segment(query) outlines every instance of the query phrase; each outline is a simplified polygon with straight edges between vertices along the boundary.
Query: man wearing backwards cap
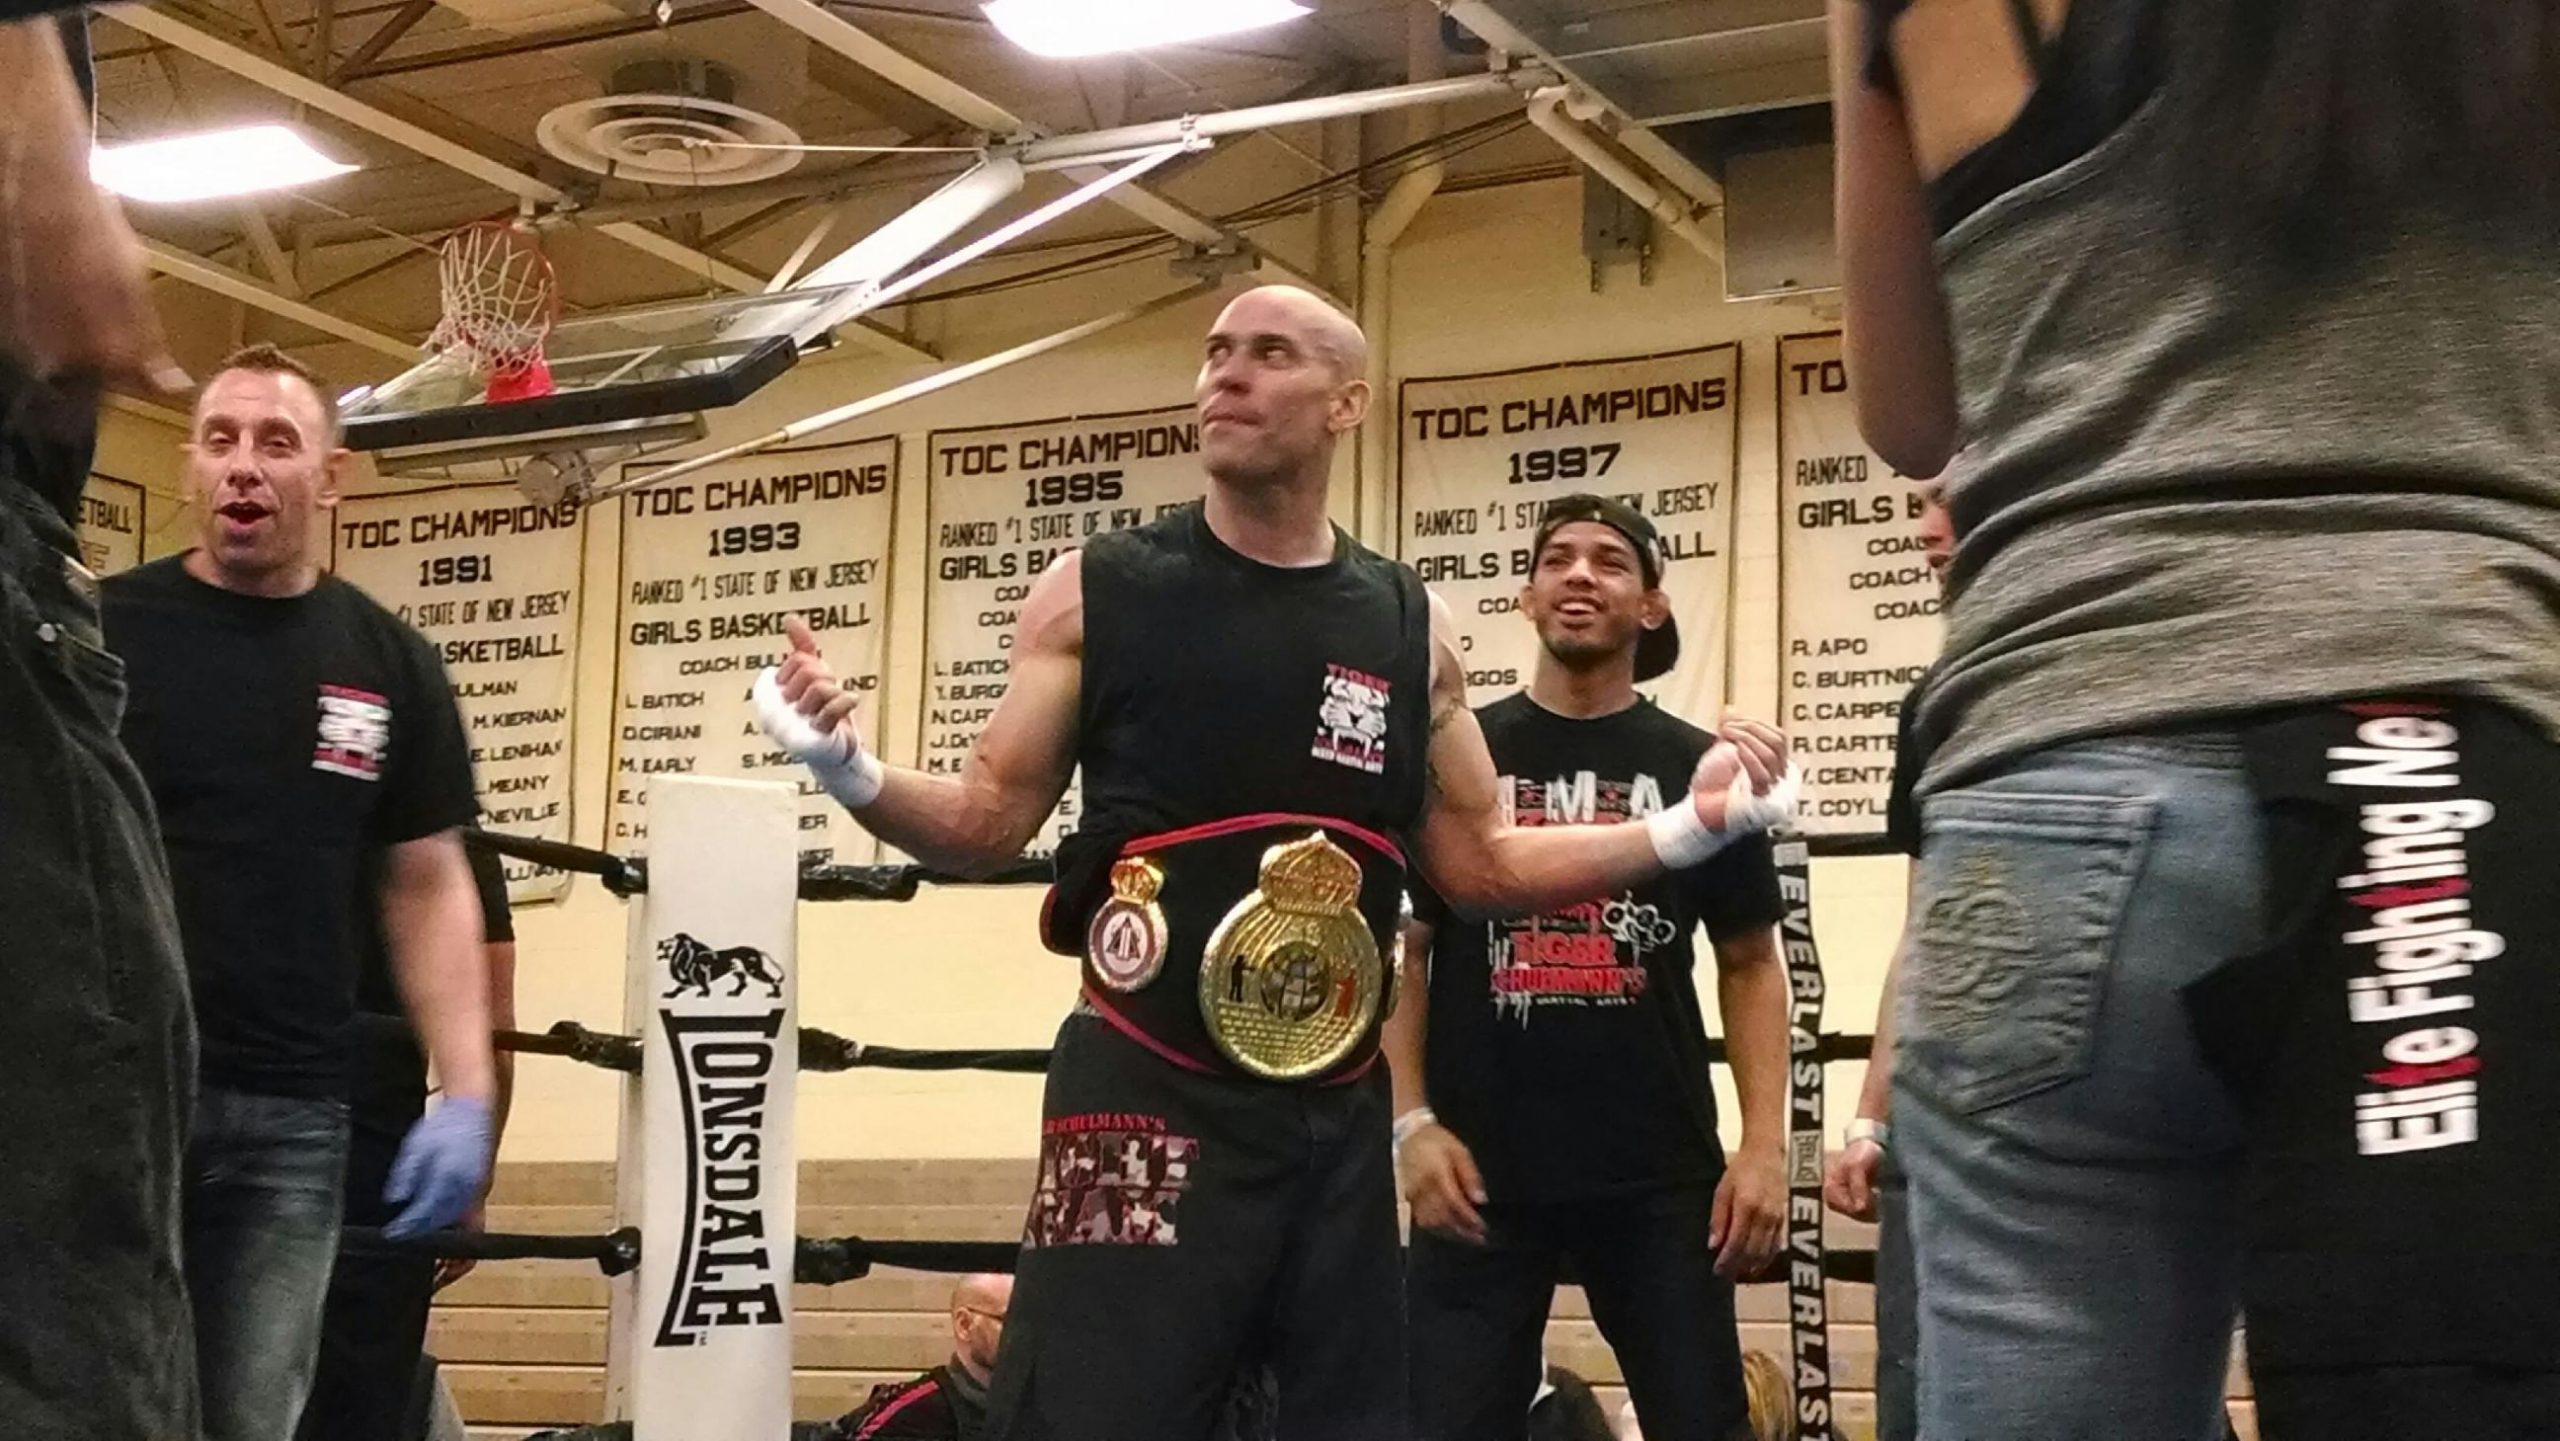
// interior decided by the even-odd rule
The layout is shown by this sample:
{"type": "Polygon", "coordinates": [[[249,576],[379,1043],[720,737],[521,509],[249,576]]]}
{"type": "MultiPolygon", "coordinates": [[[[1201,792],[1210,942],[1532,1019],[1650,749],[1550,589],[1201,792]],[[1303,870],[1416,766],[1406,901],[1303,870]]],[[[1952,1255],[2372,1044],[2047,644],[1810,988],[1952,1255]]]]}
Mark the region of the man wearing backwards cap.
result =
{"type": "MultiPolygon", "coordinates": [[[[1607,898],[1528,919],[1462,920],[1419,887],[1406,960],[1429,985],[1409,988],[1387,1026],[1402,1185],[1416,1221],[1407,1281],[1418,1429],[1426,1441],[1522,1441],[1560,1262],[1569,1259],[1622,1370],[1647,1441],[1724,1441],[1749,1435],[1732,1281],[1765,1265],[1780,1245],[1787,1197],[1783,1158],[1787,1097],[1787,982],[1775,936],[1782,908],[1769,840],[1755,835],[1691,870],[1666,873],[1607,898]],[[1720,1143],[1690,937],[1702,921],[1715,945],[1721,1007],[1742,1113],[1741,1143],[1729,1160],[1720,1143]]],[[[1477,711],[1515,825],[1639,821],[1672,803],[1715,736],[1662,711],[1634,688],[1671,670],[1679,643],[1661,584],[1666,557],[1652,523],[1619,501],[1581,494],[1555,500],[1542,516],[1521,608],[1542,643],[1529,688],[1477,711]]]]}

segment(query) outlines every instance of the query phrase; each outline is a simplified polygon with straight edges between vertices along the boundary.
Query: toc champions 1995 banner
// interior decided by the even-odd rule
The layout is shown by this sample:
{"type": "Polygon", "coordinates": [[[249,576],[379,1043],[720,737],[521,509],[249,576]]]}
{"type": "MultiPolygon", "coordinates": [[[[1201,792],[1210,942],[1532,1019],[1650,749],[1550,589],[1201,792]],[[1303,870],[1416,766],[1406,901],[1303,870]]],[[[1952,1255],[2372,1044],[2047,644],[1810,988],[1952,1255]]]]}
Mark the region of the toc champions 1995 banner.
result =
{"type": "Polygon", "coordinates": [[[1528,683],[1539,643],[1517,608],[1531,569],[1531,544],[1543,507],[1557,497],[1586,492],[1620,499],[1653,520],[1670,555],[1664,586],[1680,626],[1682,652],[1676,669],[1647,688],[1670,713],[1710,727],[1725,697],[1738,441],[1739,347],[1727,344],[1686,352],[1469,376],[1409,380],[1400,391],[1398,553],[1451,606],[1460,631],[1471,699],[1481,704],[1528,683]]]}
{"type": "MultiPolygon", "coordinates": [[[[468,729],[487,827],[500,832],[565,842],[572,840],[572,710],[582,585],[583,518],[577,505],[536,506],[509,484],[480,484],[348,498],[334,512],[334,571],[426,634],[444,661],[468,729]]],[[[569,886],[569,875],[512,859],[504,862],[512,902],[556,900],[569,886]]]]}
{"type": "Polygon", "coordinates": [[[1800,832],[1810,837],[1874,837],[1884,833],[1900,705],[1939,653],[1942,635],[1940,590],[1925,561],[1920,533],[1921,490],[1870,452],[1859,435],[1841,335],[1833,332],[1784,338],[1777,349],[1781,518],[1780,717],[1805,764],[1809,790],[1800,832]]]}
{"type": "MultiPolygon", "coordinates": [[[[927,672],[919,766],[930,774],[957,774],[1008,685],[1014,632],[1031,585],[1049,565],[1097,534],[1144,524],[1204,493],[1196,412],[1187,405],[1157,410],[1065,418],[999,427],[933,432],[929,438],[927,672]]],[[[1079,791],[1073,786],[1025,853],[1045,857],[1078,822],[1079,791]]]]}
{"type": "Polygon", "coordinates": [[[624,498],[608,847],[620,851],[646,849],[648,777],[679,774],[789,782],[801,793],[800,856],[803,864],[866,864],[878,853],[870,837],[759,729],[748,697],[755,675],[787,654],[786,617],[804,616],[836,674],[865,698],[856,720],[875,749],[882,744],[880,692],[884,659],[898,441],[885,437],[770,451],[717,466],[670,484],[636,490],[624,498]]]}

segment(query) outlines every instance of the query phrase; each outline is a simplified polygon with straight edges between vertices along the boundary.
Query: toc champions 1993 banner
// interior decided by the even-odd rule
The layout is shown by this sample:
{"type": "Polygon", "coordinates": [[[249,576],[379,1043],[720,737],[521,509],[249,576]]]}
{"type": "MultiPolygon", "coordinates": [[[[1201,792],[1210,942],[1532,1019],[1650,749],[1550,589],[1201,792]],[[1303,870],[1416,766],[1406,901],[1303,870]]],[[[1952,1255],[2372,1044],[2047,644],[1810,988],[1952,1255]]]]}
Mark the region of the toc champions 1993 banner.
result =
{"type": "Polygon", "coordinates": [[[1646,687],[1670,713],[1710,727],[1725,697],[1738,445],[1739,347],[1726,344],[1686,352],[1469,376],[1409,380],[1400,391],[1398,553],[1450,605],[1460,630],[1471,700],[1481,704],[1528,683],[1539,643],[1517,608],[1531,569],[1531,544],[1543,507],[1557,497],[1586,492],[1623,500],[1654,522],[1671,557],[1664,584],[1680,627],[1682,654],[1674,671],[1646,687]]]}
{"type": "Polygon", "coordinates": [[[795,762],[766,739],[755,719],[748,693],[757,674],[787,654],[786,617],[805,617],[836,675],[865,698],[855,720],[875,750],[882,742],[881,678],[884,664],[898,441],[883,437],[766,452],[707,469],[673,483],[633,491],[624,498],[608,847],[620,851],[646,848],[648,777],[677,774],[790,782],[801,794],[800,855],[803,865],[870,863],[876,843],[795,762]]]}
{"type": "MultiPolygon", "coordinates": [[[[488,829],[549,840],[572,841],[572,711],[582,585],[583,518],[577,505],[534,505],[510,484],[479,484],[349,498],[334,511],[334,571],[423,632],[442,656],[466,723],[488,829]]],[[[567,890],[569,875],[511,859],[504,862],[512,902],[555,900],[567,890]]]]}
{"type": "Polygon", "coordinates": [[[1925,561],[1920,533],[1921,490],[1870,452],[1859,435],[1841,335],[1833,332],[1784,338],[1777,349],[1781,518],[1780,719],[1804,760],[1809,788],[1801,833],[1809,837],[1862,838],[1884,833],[1900,705],[1937,656],[1941,640],[1940,590],[1925,561]]]}
{"type": "MultiPolygon", "coordinates": [[[[933,432],[929,437],[927,671],[920,765],[927,773],[956,775],[1009,683],[1014,634],[1031,585],[1048,566],[1095,535],[1151,522],[1167,510],[1198,499],[1205,488],[1195,410],[1189,405],[1158,410],[1074,417],[997,427],[933,432]]],[[[1078,822],[1079,790],[1073,784],[1026,853],[1045,857],[1078,822]]]]}

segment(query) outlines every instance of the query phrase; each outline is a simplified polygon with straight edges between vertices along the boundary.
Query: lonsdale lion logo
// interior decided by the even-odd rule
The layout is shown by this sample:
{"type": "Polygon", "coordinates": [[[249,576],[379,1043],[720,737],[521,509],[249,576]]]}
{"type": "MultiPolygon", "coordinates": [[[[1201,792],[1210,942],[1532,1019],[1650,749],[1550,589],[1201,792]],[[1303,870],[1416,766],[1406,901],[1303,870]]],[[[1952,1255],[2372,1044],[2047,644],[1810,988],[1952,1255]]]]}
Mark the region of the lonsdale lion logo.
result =
{"type": "Polygon", "coordinates": [[[667,966],[673,985],[661,998],[672,998],[687,992],[709,998],[711,983],[726,978],[733,982],[729,997],[741,996],[750,982],[764,983],[771,998],[780,998],[784,980],[769,955],[750,946],[716,950],[686,933],[678,933],[660,942],[657,958],[667,966]]]}

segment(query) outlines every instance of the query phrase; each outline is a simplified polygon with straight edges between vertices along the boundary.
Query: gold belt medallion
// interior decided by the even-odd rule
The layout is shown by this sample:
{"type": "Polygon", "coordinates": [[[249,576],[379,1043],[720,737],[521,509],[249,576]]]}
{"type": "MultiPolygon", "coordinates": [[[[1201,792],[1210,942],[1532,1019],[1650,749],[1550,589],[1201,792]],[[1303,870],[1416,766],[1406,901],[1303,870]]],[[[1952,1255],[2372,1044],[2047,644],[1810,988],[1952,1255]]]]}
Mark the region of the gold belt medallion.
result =
{"type": "Polygon", "coordinates": [[[1199,1000],[1207,1030],[1220,1051],[1244,1070],[1266,1079],[1295,1080],[1319,1075],[1349,1055],[1377,1020],[1385,972],[1374,936],[1358,908],[1363,873],[1356,859],[1320,833],[1266,850],[1260,866],[1258,890],[1238,903],[1222,920],[1204,950],[1199,976],[1199,1000]]]}
{"type": "Polygon", "coordinates": [[[1154,981],[1163,968],[1168,946],[1167,922],[1156,899],[1163,885],[1163,870],[1153,861],[1140,856],[1118,859],[1111,868],[1112,898],[1097,909],[1087,931],[1088,955],[1099,978],[1106,985],[1121,992],[1135,992],[1154,981]]]}

